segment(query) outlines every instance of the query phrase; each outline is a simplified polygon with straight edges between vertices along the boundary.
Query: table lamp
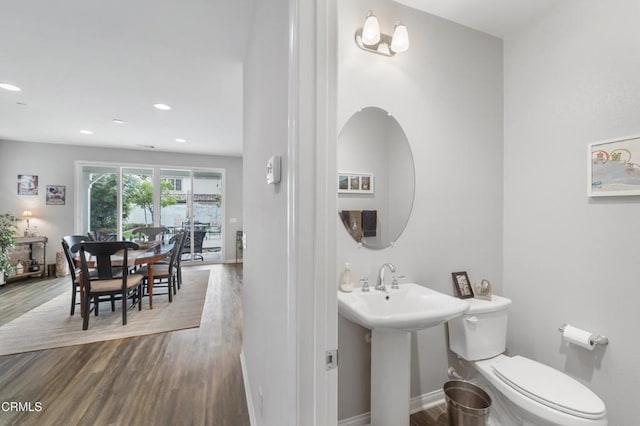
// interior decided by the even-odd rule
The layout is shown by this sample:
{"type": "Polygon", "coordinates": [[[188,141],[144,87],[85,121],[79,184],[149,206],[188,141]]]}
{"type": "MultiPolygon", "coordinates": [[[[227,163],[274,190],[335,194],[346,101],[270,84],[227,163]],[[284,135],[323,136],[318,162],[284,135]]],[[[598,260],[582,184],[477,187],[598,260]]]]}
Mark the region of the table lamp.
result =
{"type": "Polygon", "coordinates": [[[25,237],[29,235],[29,218],[33,216],[31,210],[27,210],[23,211],[22,217],[26,219],[26,224],[27,224],[24,234],[25,237]]]}

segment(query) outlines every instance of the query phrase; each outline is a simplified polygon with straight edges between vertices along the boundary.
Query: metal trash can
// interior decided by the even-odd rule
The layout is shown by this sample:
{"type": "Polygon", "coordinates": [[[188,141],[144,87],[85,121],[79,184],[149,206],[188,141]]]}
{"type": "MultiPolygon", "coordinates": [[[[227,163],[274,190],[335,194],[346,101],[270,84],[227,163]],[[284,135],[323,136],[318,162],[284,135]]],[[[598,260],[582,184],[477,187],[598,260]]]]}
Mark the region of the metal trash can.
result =
{"type": "Polygon", "coordinates": [[[462,380],[452,380],[445,383],[443,389],[447,406],[448,417],[450,426],[486,426],[488,422],[491,400],[490,396],[480,387],[470,382],[462,380]]]}

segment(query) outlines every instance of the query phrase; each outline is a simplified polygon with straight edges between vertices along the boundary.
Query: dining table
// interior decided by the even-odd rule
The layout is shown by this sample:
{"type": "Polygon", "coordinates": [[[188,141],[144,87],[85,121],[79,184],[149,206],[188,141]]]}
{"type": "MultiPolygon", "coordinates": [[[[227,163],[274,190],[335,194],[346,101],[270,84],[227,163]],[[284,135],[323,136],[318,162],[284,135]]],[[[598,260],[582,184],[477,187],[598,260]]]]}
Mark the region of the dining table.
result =
{"type": "MultiPolygon", "coordinates": [[[[174,243],[165,243],[158,241],[159,242],[139,243],[141,249],[135,250],[128,250],[127,257],[127,267],[147,265],[147,280],[149,303],[149,309],[153,309],[153,304],[154,264],[169,257],[174,247],[174,243]]],[[[85,304],[84,293],[84,287],[82,284],[80,287],[81,313],[82,318],[86,313],[88,308],[85,304]]],[[[123,256],[117,254],[111,257],[112,265],[117,266],[122,265],[123,256]]],[[[79,281],[82,282],[82,276],[79,281]]]]}

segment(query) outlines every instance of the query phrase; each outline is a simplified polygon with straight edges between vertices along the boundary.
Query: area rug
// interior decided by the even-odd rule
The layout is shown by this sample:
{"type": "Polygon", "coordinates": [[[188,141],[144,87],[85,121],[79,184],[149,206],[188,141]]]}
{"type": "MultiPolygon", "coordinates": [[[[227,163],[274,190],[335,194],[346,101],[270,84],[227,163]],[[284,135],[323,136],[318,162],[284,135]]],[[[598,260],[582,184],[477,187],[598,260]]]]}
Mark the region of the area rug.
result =
{"type": "Polygon", "coordinates": [[[88,330],[82,331],[82,318],[77,307],[75,316],[68,315],[71,296],[70,290],[39,306],[0,327],[0,356],[20,353],[90,343],[199,327],[209,281],[210,272],[206,270],[188,270],[184,267],[182,286],[172,303],[168,303],[168,297],[164,295],[154,295],[154,308],[149,310],[148,299],[144,298],[141,312],[135,307],[127,312],[127,326],[122,325],[121,303],[117,300],[115,313],[111,311],[109,303],[101,303],[98,317],[91,313],[88,330]]]}

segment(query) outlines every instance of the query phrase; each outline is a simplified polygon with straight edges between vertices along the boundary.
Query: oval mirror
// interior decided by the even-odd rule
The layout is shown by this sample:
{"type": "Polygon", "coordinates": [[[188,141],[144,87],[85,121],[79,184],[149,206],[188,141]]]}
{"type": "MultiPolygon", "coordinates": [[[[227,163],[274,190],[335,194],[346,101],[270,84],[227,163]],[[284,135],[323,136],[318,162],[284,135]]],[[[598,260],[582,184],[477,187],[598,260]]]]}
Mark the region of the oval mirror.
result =
{"type": "Polygon", "coordinates": [[[412,153],[406,136],[396,119],[383,109],[376,107],[367,107],[353,114],[339,134],[337,147],[338,183],[338,203],[339,215],[346,230],[355,241],[368,248],[379,249],[389,247],[398,239],[406,226],[410,216],[414,199],[415,173],[412,153]]]}

